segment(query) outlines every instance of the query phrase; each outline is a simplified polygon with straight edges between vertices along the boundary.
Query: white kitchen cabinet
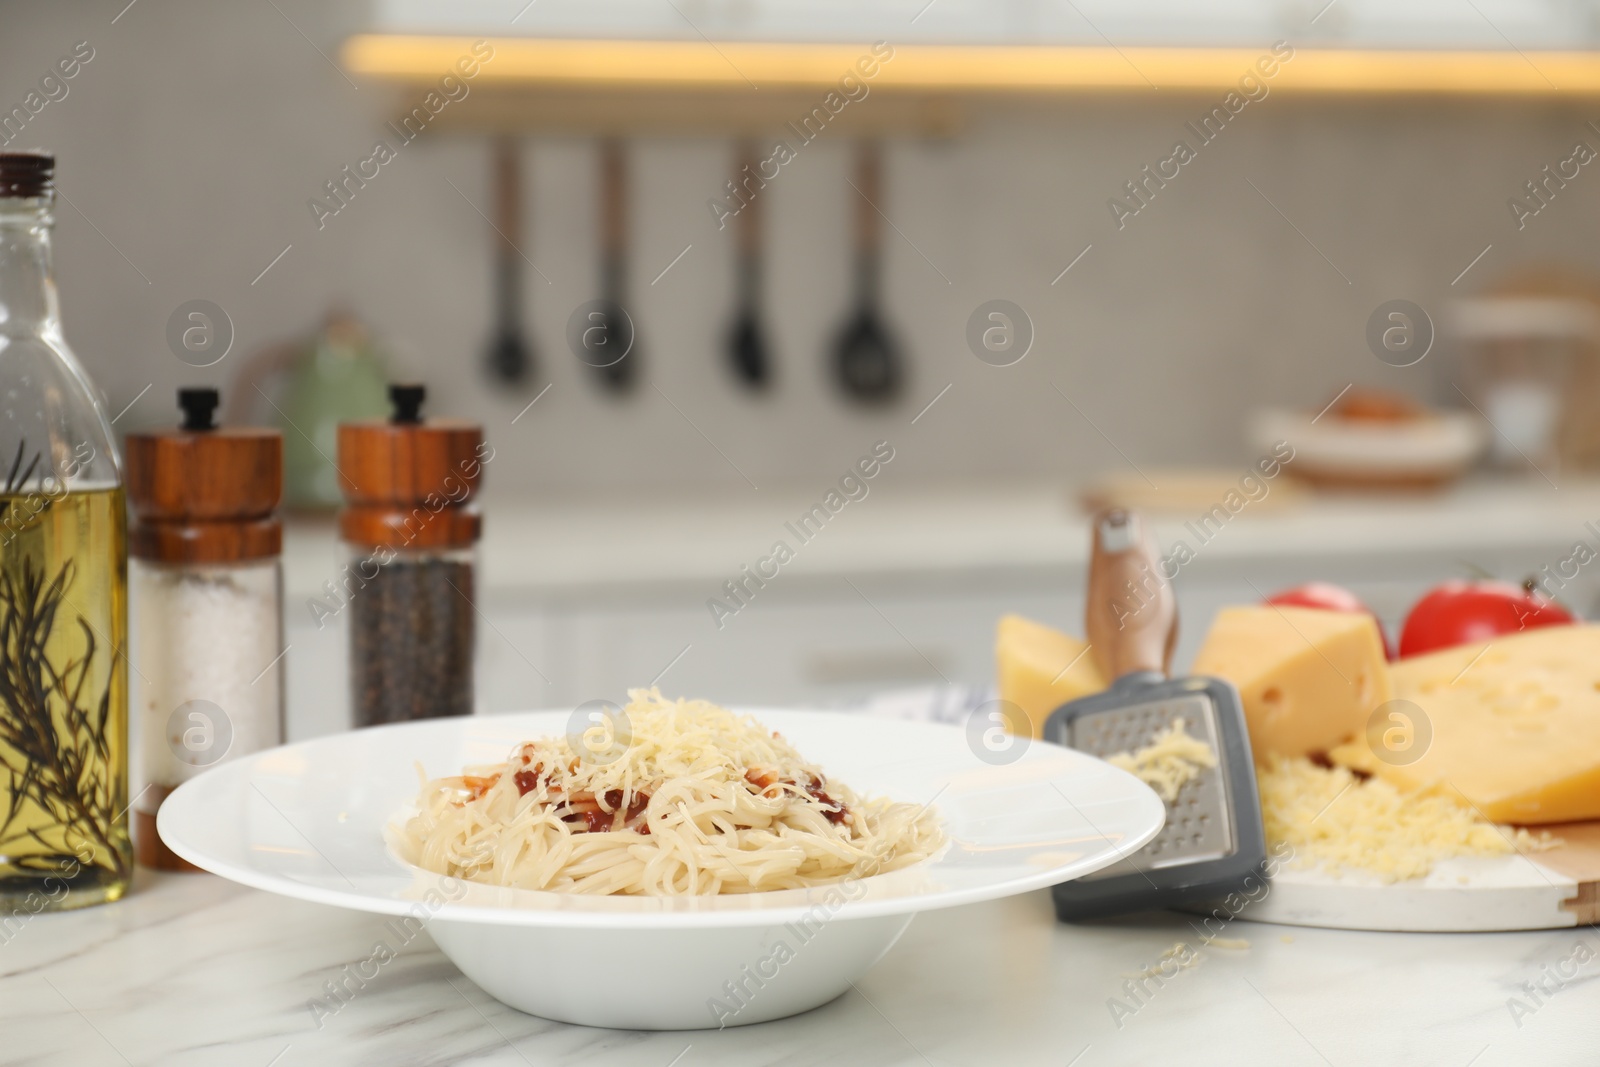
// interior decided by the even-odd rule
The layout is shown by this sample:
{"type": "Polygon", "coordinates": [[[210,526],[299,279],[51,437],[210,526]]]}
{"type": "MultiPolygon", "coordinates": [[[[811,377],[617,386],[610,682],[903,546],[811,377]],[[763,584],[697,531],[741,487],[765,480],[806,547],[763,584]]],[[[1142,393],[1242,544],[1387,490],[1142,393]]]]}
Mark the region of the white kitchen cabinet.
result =
{"type": "MultiPolygon", "coordinates": [[[[558,689],[558,681],[571,676],[553,640],[550,613],[530,598],[514,598],[490,602],[478,620],[477,680],[476,707],[481,714],[562,705],[571,686],[558,689]]],[[[289,647],[286,657],[289,737],[295,741],[346,729],[350,721],[348,650],[349,636],[345,613],[327,619],[320,629],[309,618],[290,611],[286,635],[289,647]]]]}
{"type": "Polygon", "coordinates": [[[1037,590],[1023,583],[972,587],[946,584],[939,589],[884,588],[869,581],[837,579],[829,592],[783,595],[770,589],[718,628],[703,603],[667,598],[646,604],[556,609],[549,624],[570,653],[570,671],[559,688],[572,702],[598,698],[618,699],[625,688],[658,681],[665,693],[703,695],[726,703],[833,702],[899,686],[983,681],[992,673],[993,626],[999,615],[1011,609],[1064,624],[1081,614],[1081,589],[1037,590]]]}
{"type": "MultiPolygon", "coordinates": [[[[619,699],[625,689],[658,680],[665,693],[701,695],[731,703],[833,702],[893,688],[944,683],[979,684],[992,680],[994,623],[1011,611],[1078,633],[1083,633],[1083,584],[1062,574],[1045,570],[1035,575],[968,583],[949,579],[909,584],[837,579],[832,590],[782,597],[768,590],[717,629],[707,608],[667,596],[600,607],[556,606],[543,618],[553,685],[531,689],[565,706],[596,698],[619,699]]],[[[1179,634],[1173,669],[1184,671],[1201,644],[1212,616],[1225,605],[1253,602],[1281,588],[1317,579],[1348,586],[1379,614],[1393,639],[1408,607],[1430,585],[1468,572],[1455,558],[1424,555],[1376,554],[1354,559],[1280,558],[1253,564],[1196,565],[1178,578],[1179,634]]],[[[514,656],[501,656],[497,664],[485,656],[485,691],[516,695],[531,691],[514,679],[529,672],[514,656]]],[[[1533,571],[1539,562],[1526,553],[1492,553],[1472,562],[1507,579],[1533,571]]],[[[1595,598],[1596,582],[1588,579],[1568,589],[1568,605],[1586,612],[1595,598]]],[[[503,711],[518,704],[503,699],[490,708],[503,711]]]]}
{"type": "Polygon", "coordinates": [[[481,714],[564,705],[570,686],[570,659],[554,640],[551,612],[530,599],[512,599],[504,603],[488,597],[480,606],[482,613],[477,623],[477,678],[476,707],[481,714]]]}
{"type": "Polygon", "coordinates": [[[348,728],[350,721],[350,703],[348,658],[349,636],[344,613],[326,619],[320,629],[302,606],[291,601],[286,612],[286,653],[287,733],[291,742],[336,732],[348,728]]]}
{"type": "MultiPolygon", "coordinates": [[[[569,707],[659,680],[663,691],[738,703],[830,702],[899,687],[991,680],[994,622],[1011,611],[1081,634],[1089,529],[1058,488],[1050,486],[1006,492],[886,495],[807,549],[796,571],[786,570],[719,630],[705,602],[767,536],[774,515],[798,514],[804,506],[777,495],[739,506],[694,499],[656,506],[645,532],[632,505],[498,510],[482,547],[478,708],[490,712],[535,707],[569,707]]],[[[1186,670],[1216,609],[1314,579],[1345,585],[1368,602],[1395,635],[1406,610],[1427,587],[1481,570],[1512,582],[1562,564],[1579,538],[1600,544],[1586,524],[1600,514],[1600,485],[1574,485],[1556,494],[1541,484],[1490,484],[1428,498],[1315,498],[1299,508],[1240,518],[1204,544],[1176,578],[1181,624],[1174,669],[1186,670]]],[[[290,528],[287,560],[289,727],[293,739],[344,729],[348,721],[347,631],[340,617],[318,630],[303,603],[328,575],[334,545],[325,526],[290,528]]],[[[1581,614],[1594,616],[1600,584],[1599,560],[1584,566],[1558,596],[1581,614]]],[[[1157,542],[1168,547],[1187,530],[1180,519],[1152,523],[1157,542]]]]}

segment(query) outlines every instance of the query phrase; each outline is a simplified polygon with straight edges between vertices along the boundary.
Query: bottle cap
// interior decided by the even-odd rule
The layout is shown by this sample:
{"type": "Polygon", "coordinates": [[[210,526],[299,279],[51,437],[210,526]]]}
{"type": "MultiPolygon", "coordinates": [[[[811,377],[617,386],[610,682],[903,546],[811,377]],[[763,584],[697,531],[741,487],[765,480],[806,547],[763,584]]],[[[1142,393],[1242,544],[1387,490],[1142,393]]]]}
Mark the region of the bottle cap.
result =
{"type": "Polygon", "coordinates": [[[423,419],[425,387],[415,384],[393,384],[389,389],[393,412],[391,419],[341,423],[338,430],[338,468],[346,505],[340,515],[340,532],[345,541],[365,547],[387,546],[393,549],[462,548],[477,542],[482,520],[472,502],[482,477],[482,426],[460,421],[423,419]]]}
{"type": "Polygon", "coordinates": [[[220,399],[217,389],[180,389],[178,399],[185,416],[179,428],[130,434],[127,439],[127,488],[134,516],[129,535],[129,551],[135,558],[174,563],[223,563],[269,558],[281,553],[282,525],[276,513],[283,487],[282,437],[276,429],[218,428],[213,418],[220,399]]]}
{"type": "Polygon", "coordinates": [[[0,152],[0,198],[36,198],[50,195],[53,191],[54,155],[41,151],[19,151],[15,152],[0,152]]]}

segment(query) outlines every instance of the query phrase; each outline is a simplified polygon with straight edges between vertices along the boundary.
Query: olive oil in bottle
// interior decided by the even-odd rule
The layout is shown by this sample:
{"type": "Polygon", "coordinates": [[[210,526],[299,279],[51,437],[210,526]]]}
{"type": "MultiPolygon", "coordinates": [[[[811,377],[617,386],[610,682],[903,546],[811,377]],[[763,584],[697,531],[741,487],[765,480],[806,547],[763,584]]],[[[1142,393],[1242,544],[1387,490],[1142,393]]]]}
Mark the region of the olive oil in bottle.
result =
{"type": "Polygon", "coordinates": [[[50,258],[53,158],[43,153],[0,153],[0,628],[0,943],[10,939],[31,915],[117,900],[126,890],[133,864],[128,830],[128,742],[126,664],[126,517],[121,474],[111,431],[95,389],[62,339],[50,258]]]}
{"type": "Polygon", "coordinates": [[[119,898],[127,882],[131,855],[127,831],[126,662],[118,643],[125,611],[124,492],[117,488],[66,493],[56,498],[25,494],[0,496],[0,682],[0,804],[0,899],[36,893],[55,908],[70,908],[119,898]]]}

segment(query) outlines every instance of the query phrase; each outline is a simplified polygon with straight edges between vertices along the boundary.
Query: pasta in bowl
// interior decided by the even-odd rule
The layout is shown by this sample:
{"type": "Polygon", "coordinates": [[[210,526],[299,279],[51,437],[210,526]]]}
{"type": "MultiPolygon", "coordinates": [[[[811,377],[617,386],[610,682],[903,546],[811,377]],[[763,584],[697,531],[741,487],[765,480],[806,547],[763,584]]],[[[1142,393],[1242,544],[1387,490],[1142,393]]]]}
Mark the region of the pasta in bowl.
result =
{"type": "Polygon", "coordinates": [[[403,858],[427,870],[490,885],[589,894],[708,895],[806,888],[903,869],[932,855],[944,841],[931,805],[860,797],[848,785],[832,782],[776,731],[703,700],[667,700],[655,689],[630,691],[630,702],[604,725],[518,744],[507,761],[424,782],[412,815],[395,836],[403,858]]]}
{"type": "Polygon", "coordinates": [[[998,760],[974,730],[819,709],[729,709],[734,726],[696,701],[669,702],[645,693],[638,714],[615,706],[593,718],[581,708],[408,722],[302,741],[218,764],[177,789],[159,809],[158,831],[178,856],[241,884],[305,901],[397,917],[390,923],[429,937],[470,980],[510,1007],[555,1020],[613,1028],[678,1029],[742,1025],[796,1014],[841,995],[892,947],[918,913],[1018,894],[1093,872],[1135,852],[1160,829],[1166,806],[1137,778],[1083,753],[1033,740],[998,760]],[[671,734],[651,723],[670,706],[679,720],[671,734]]]}

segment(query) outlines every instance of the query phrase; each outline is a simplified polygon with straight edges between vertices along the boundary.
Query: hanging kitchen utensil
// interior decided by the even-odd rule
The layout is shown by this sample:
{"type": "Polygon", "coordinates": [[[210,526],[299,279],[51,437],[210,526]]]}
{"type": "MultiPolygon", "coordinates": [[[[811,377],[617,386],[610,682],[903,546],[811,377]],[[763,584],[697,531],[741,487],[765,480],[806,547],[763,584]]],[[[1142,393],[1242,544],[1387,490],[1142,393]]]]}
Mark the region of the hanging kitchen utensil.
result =
{"type": "Polygon", "coordinates": [[[855,185],[855,239],[856,305],[837,337],[834,349],[834,375],[845,396],[864,403],[885,403],[894,399],[901,389],[903,374],[902,358],[883,321],[879,307],[881,266],[879,206],[882,200],[880,148],[875,142],[862,142],[858,148],[855,185]]]}
{"type": "Polygon", "coordinates": [[[1136,513],[1115,508],[1096,515],[1086,608],[1086,632],[1104,676],[1115,680],[1105,692],[1068,703],[1050,715],[1043,738],[1099,756],[1140,750],[1181,719],[1185,733],[1204,742],[1216,756],[1216,766],[1200,768],[1168,804],[1166,826],[1136,854],[1093,874],[1052,888],[1059,919],[1074,921],[1220,898],[1247,887],[1251,875],[1264,884],[1265,842],[1249,739],[1239,694],[1230,682],[1210,677],[1166,678],[1176,634],[1176,603],[1171,585],[1160,577],[1155,556],[1136,513]]]}
{"type": "MultiPolygon", "coordinates": [[[[762,254],[763,240],[760,197],[752,196],[736,214],[738,249],[736,265],[737,311],[728,336],[728,354],[733,371],[740,382],[753,389],[763,389],[770,383],[772,371],[770,355],[760,313],[762,254]]],[[[761,162],[751,144],[741,145],[734,181],[737,187],[745,173],[755,173],[761,162]]]]}
{"type": "Polygon", "coordinates": [[[510,138],[500,138],[494,142],[493,165],[495,228],[494,242],[495,314],[495,331],[486,351],[486,361],[494,381],[507,384],[521,384],[530,379],[534,369],[534,352],[522,329],[521,215],[522,195],[520,169],[516,142],[510,138]]]}
{"type": "Polygon", "coordinates": [[[615,394],[628,393],[635,383],[639,359],[635,326],[625,307],[627,264],[627,183],[626,162],[622,143],[608,138],[601,147],[601,304],[597,331],[590,329],[590,338],[603,338],[604,353],[622,353],[597,367],[599,379],[606,390],[615,394]]]}

